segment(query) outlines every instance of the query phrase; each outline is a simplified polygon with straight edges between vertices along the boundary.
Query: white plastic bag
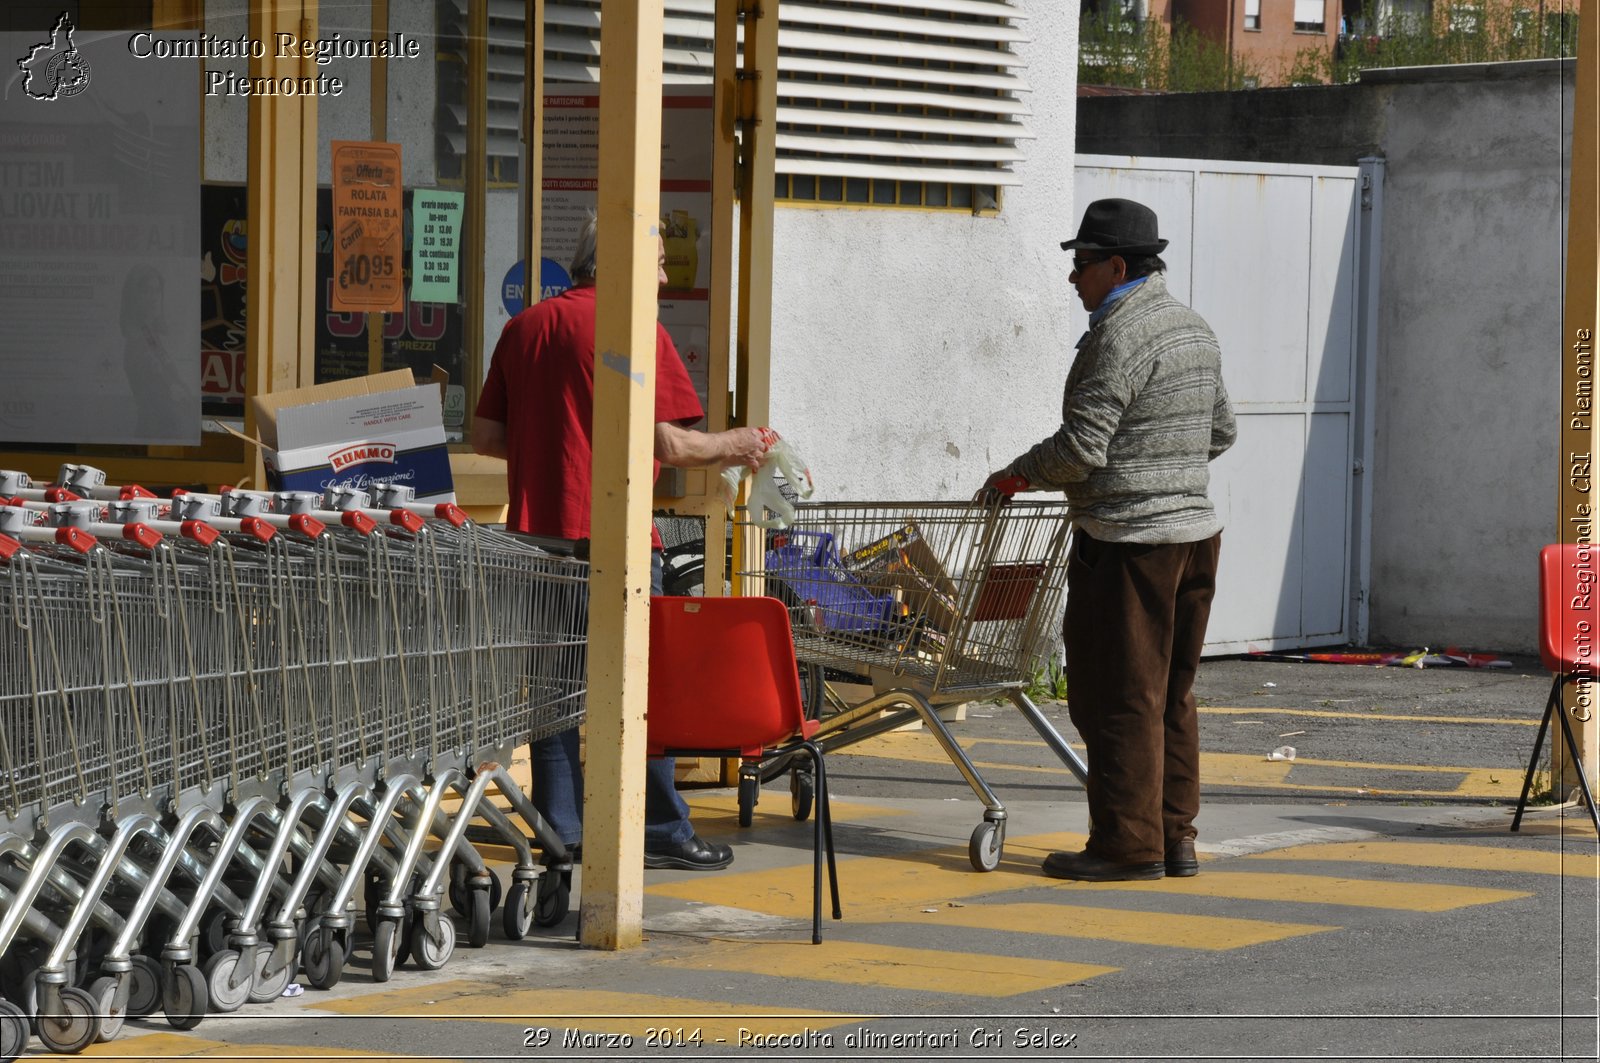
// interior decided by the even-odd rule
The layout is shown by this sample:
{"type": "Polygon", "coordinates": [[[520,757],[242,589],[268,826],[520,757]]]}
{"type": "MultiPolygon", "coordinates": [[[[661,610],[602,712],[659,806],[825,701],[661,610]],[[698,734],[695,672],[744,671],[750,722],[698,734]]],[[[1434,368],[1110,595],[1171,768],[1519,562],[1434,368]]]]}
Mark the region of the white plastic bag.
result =
{"type": "MultiPolygon", "coordinates": [[[[767,529],[782,529],[788,527],[794,516],[794,508],[783,496],[776,482],[776,476],[780,472],[801,501],[810,498],[814,487],[809,469],[790,443],[778,436],[767,451],[760,470],[756,472],[746,500],[752,524],[767,529]],[[774,514],[770,518],[763,515],[767,510],[774,514]]],[[[723,497],[731,512],[740,484],[749,470],[741,465],[723,469],[723,497]]]]}

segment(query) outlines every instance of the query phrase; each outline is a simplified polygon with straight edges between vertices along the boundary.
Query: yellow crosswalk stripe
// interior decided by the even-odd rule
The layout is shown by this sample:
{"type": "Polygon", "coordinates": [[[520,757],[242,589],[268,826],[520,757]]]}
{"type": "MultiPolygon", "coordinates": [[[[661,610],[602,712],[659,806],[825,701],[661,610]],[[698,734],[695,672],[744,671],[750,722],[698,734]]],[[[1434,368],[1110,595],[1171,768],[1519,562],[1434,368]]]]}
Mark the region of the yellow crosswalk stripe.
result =
{"type": "MultiPolygon", "coordinates": [[[[665,1019],[692,1018],[708,1043],[720,1038],[736,1043],[740,1027],[769,1035],[790,1034],[847,1023],[859,1017],[818,1011],[640,993],[573,989],[530,989],[509,991],[499,984],[467,980],[458,980],[368,994],[314,1005],[315,1009],[350,1015],[441,1017],[542,1027],[553,1031],[555,1047],[560,1045],[564,1030],[603,1031],[643,1039],[649,1030],[662,1028],[665,1019]]],[[[771,964],[775,951],[769,942],[761,945],[762,954],[771,964]]],[[[696,957],[707,950],[696,948],[696,957]]]]}
{"type": "MultiPolygon", "coordinates": [[[[127,1033],[110,1042],[93,1044],[82,1052],[83,1058],[110,1057],[125,1063],[168,1063],[175,1059],[237,1059],[241,1058],[288,1059],[307,1057],[389,1061],[395,1057],[392,1050],[367,1050],[284,1044],[245,1044],[217,1041],[195,1036],[164,1032],[144,1035],[127,1033]]],[[[447,1063],[442,1057],[407,1057],[416,1063],[447,1063]]]]}
{"type": "Polygon", "coordinates": [[[798,941],[790,953],[780,954],[771,942],[712,942],[686,956],[663,961],[662,965],[679,969],[712,970],[971,996],[1006,997],[1077,982],[1117,970],[1098,965],[994,955],[877,945],[826,939],[820,946],[798,941]]]}
{"type": "Polygon", "coordinates": [[[1447,843],[1371,841],[1304,845],[1272,852],[1253,854],[1248,859],[1323,861],[1330,862],[1364,862],[1451,869],[1500,871],[1593,878],[1598,866],[1596,854],[1562,854],[1554,852],[1447,843]]]}
{"type": "Polygon", "coordinates": [[[1181,885],[1181,891],[1192,895],[1245,900],[1332,905],[1419,912],[1439,912],[1527,897],[1528,892],[1441,884],[1386,881],[1299,874],[1206,871],[1194,878],[1151,882],[1079,883],[1076,887],[1139,891],[1181,885]]]}
{"type": "Polygon", "coordinates": [[[928,917],[930,922],[973,929],[1113,941],[1135,944],[1214,951],[1222,951],[1339,929],[1331,925],[1315,925],[1197,915],[1187,915],[1063,904],[1006,903],[943,908],[928,917]]]}

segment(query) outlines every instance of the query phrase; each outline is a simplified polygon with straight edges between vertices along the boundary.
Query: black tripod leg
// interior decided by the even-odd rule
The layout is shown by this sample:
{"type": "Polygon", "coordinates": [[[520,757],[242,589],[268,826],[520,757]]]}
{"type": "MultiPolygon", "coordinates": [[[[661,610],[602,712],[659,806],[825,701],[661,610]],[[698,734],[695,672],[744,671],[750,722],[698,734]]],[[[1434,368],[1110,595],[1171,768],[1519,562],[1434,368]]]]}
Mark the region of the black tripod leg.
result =
{"type": "Polygon", "coordinates": [[[1535,745],[1530,759],[1521,793],[1510,829],[1513,833],[1518,831],[1536,769],[1538,759],[1552,715],[1559,707],[1562,676],[1557,676],[1553,683],[1539,727],[1535,745]]]}
{"type": "Polygon", "coordinates": [[[1600,832],[1600,810],[1596,809],[1592,793],[1590,789],[1573,732],[1565,712],[1561,711],[1559,715],[1560,722],[1565,738],[1569,755],[1569,762],[1576,770],[1582,795],[1591,818],[1595,825],[1597,832],[1600,832]]]}

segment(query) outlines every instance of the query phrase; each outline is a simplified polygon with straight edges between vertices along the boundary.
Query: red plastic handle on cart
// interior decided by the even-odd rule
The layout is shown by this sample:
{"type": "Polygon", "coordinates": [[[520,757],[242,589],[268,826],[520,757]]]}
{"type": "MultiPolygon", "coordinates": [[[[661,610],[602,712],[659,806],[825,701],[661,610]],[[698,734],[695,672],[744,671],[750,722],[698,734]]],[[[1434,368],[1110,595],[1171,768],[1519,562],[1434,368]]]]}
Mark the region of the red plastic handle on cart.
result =
{"type": "Polygon", "coordinates": [[[0,560],[9,560],[21,549],[22,545],[19,541],[6,535],[0,534],[0,560]]]}
{"type": "Polygon", "coordinates": [[[59,544],[85,554],[94,549],[99,544],[97,539],[94,535],[77,528],[65,527],[55,530],[55,541],[59,544]]]}
{"type": "Polygon", "coordinates": [[[296,514],[290,516],[288,522],[290,528],[301,534],[313,539],[321,537],[326,531],[326,525],[316,518],[306,514],[296,514]]]}
{"type": "Polygon", "coordinates": [[[370,535],[377,527],[376,522],[364,514],[352,511],[345,511],[341,517],[341,524],[364,535],[370,535]]]}
{"type": "Polygon", "coordinates": [[[157,498],[154,493],[136,484],[122,486],[119,492],[119,501],[147,498],[157,498]]]}
{"type": "Polygon", "coordinates": [[[206,523],[195,520],[183,521],[180,527],[180,533],[183,537],[207,547],[213,545],[220,536],[216,530],[206,523]]]}
{"type": "Polygon", "coordinates": [[[469,519],[466,513],[453,503],[440,503],[435,508],[435,517],[446,521],[456,528],[463,527],[469,519]]]}
{"type": "Polygon", "coordinates": [[[142,546],[152,549],[158,545],[163,538],[161,534],[143,523],[133,522],[122,526],[122,539],[135,542],[142,546]]]}
{"type": "Polygon", "coordinates": [[[1009,497],[1018,493],[1028,490],[1031,485],[1027,479],[1020,475],[1013,475],[997,481],[992,485],[993,489],[1000,493],[1009,497]]]}
{"type": "Polygon", "coordinates": [[[424,526],[423,518],[408,510],[396,509],[390,512],[390,521],[391,525],[400,527],[412,533],[420,532],[424,526]]]}
{"type": "Polygon", "coordinates": [[[66,488],[60,487],[53,487],[45,489],[43,497],[45,501],[52,504],[67,502],[83,501],[82,497],[66,488]]]}
{"type": "Polygon", "coordinates": [[[272,541],[277,531],[267,522],[255,517],[245,517],[240,519],[241,530],[263,542],[272,541]]]}

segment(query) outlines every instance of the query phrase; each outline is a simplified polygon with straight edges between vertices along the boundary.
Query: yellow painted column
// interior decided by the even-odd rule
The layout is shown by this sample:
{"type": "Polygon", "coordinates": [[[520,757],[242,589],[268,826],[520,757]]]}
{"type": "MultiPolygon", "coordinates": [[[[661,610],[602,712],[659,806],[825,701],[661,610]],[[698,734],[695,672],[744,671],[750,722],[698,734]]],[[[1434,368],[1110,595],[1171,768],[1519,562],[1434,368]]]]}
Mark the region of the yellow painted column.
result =
{"type": "MultiPolygon", "coordinates": [[[[248,274],[251,279],[247,352],[247,396],[311,385],[314,371],[316,138],[316,96],[251,95],[248,105],[248,274]]],[[[250,38],[270,42],[281,32],[300,38],[316,38],[317,0],[251,0],[249,10],[250,38]]],[[[279,59],[270,47],[262,58],[250,59],[250,77],[316,77],[315,59],[279,59]]],[[[246,433],[255,431],[247,412],[246,433]]]]}
{"type": "MultiPolygon", "coordinates": [[[[735,424],[760,427],[770,421],[771,371],[771,308],[773,284],[773,233],[778,51],[778,5],[770,0],[738,0],[743,28],[743,64],[738,73],[739,109],[743,164],[740,174],[740,229],[737,358],[738,389],[734,415],[735,424]]],[[[762,537],[737,534],[734,558],[743,572],[762,568],[762,537]]],[[[764,584],[741,576],[736,582],[736,593],[756,595],[765,593],[764,584]]]]}
{"type": "Polygon", "coordinates": [[[585,947],[611,949],[635,948],[641,941],[643,866],[642,847],[648,659],[648,625],[660,161],[663,22],[663,0],[604,0],[602,8],[595,381],[586,761],[585,858],[580,938],[585,947]]]}
{"type": "MultiPolygon", "coordinates": [[[[1577,73],[1571,165],[1562,354],[1562,482],[1558,542],[1600,544],[1595,533],[1600,524],[1600,491],[1595,491],[1596,456],[1600,454],[1600,421],[1593,406],[1600,307],[1600,2],[1585,0],[1580,7],[1577,73]]],[[[1567,688],[1563,709],[1568,715],[1591,786],[1596,782],[1600,735],[1594,706],[1600,695],[1593,682],[1582,681],[1567,688]]],[[[1552,792],[1562,800],[1577,791],[1577,775],[1570,770],[1565,742],[1558,728],[1551,737],[1552,792]]]]}

